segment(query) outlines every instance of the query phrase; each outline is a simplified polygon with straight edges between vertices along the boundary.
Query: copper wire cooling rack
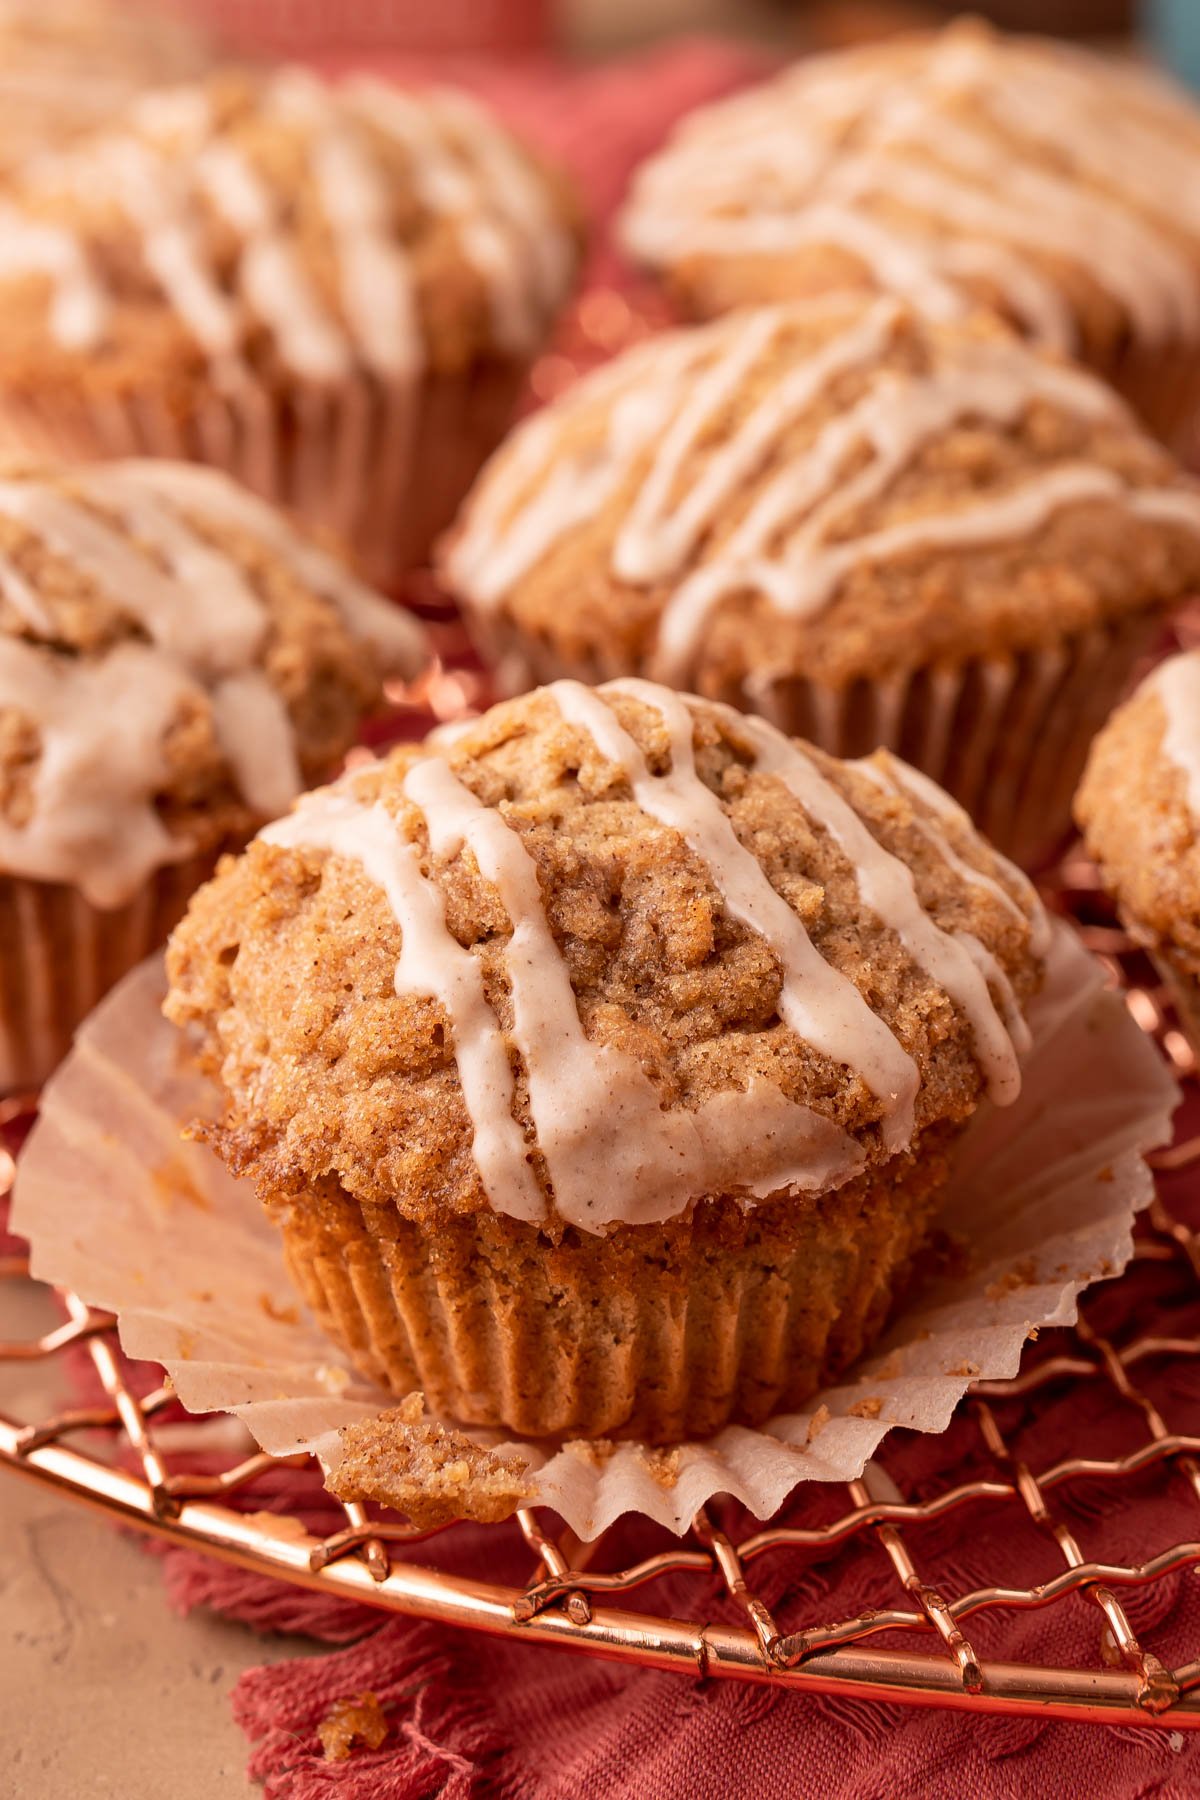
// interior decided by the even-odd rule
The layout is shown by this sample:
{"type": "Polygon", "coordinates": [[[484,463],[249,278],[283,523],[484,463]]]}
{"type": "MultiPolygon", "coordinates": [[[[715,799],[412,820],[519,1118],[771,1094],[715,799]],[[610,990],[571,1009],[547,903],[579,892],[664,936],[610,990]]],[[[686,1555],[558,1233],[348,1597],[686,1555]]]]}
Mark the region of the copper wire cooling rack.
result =
{"type": "MultiPolygon", "coordinates": [[[[124,1524],[264,1574],[389,1611],[660,1669],[988,1713],[1029,1713],[1082,1720],[1200,1727],[1200,1605],[1187,1660],[1167,1668],[1130,1622],[1134,1598],[1181,1574],[1200,1583],[1200,1541],[1176,1542],[1138,1564],[1090,1561],[1063,1513],[1072,1490],[1085,1483],[1172,1483],[1182,1498],[1200,1501],[1200,1438],[1175,1433],[1144,1385],[1171,1360],[1200,1356],[1200,1337],[1183,1332],[1138,1330],[1136,1298],[1149,1278],[1170,1287],[1193,1325],[1200,1292],[1200,1236],[1169,1213],[1160,1195],[1142,1226],[1131,1272],[1104,1288],[1107,1336],[1083,1317],[1009,1382],[976,1384],[963,1407],[975,1440],[971,1480],[911,1499],[896,1485],[887,1440],[863,1479],[847,1484],[839,1516],[784,1526],[722,1528],[717,1509],[698,1515],[689,1536],[631,1565],[603,1571],[605,1538],[585,1545],[549,1516],[526,1510],[490,1531],[515,1533],[529,1570],[524,1586],[475,1581],[438,1567],[438,1553],[463,1526],[421,1535],[395,1516],[378,1520],[347,1503],[343,1528],[317,1538],[296,1518],[239,1509],[275,1460],[259,1453],[200,1476],[179,1466],[161,1422],[175,1404],[169,1386],[139,1396],[118,1351],[114,1320],[62,1292],[63,1324],[33,1341],[0,1342],[0,1364],[90,1356],[104,1400],[28,1421],[0,1415],[0,1465],[124,1524]],[[923,1526],[984,1507],[1003,1506],[1048,1541],[1061,1572],[1040,1581],[951,1593],[935,1563],[918,1562],[911,1541],[923,1526]],[[1011,1447],[1000,1422],[1008,1400],[1036,1409],[1046,1395],[1094,1389],[1105,1384],[1138,1422],[1140,1443],[1122,1456],[1098,1440],[1079,1455],[1035,1469],[1011,1447]],[[872,1604],[843,1619],[813,1618],[782,1631],[755,1587],[758,1572],[778,1572],[781,1559],[832,1557],[836,1552],[868,1558],[872,1604]],[[977,1655],[972,1630],[1003,1646],[1005,1623],[1027,1608],[1073,1608],[1089,1620],[1090,1654],[1058,1667],[977,1655]],[[691,1618],[676,1600],[680,1575],[690,1576],[691,1618]],[[735,1623],[705,1622],[721,1611],[735,1623]]],[[[1055,898],[1080,918],[1087,938],[1125,990],[1130,1011],[1187,1080],[1195,1075],[1192,1055],[1131,944],[1098,913],[1089,869],[1077,861],[1063,865],[1055,898]]],[[[1200,1138],[1160,1154],[1163,1175],[1200,1163],[1200,1138]]],[[[0,1310],[6,1287],[28,1277],[21,1257],[0,1259],[0,1310]]],[[[0,1149],[0,1192],[13,1176],[12,1158],[0,1149]]]]}

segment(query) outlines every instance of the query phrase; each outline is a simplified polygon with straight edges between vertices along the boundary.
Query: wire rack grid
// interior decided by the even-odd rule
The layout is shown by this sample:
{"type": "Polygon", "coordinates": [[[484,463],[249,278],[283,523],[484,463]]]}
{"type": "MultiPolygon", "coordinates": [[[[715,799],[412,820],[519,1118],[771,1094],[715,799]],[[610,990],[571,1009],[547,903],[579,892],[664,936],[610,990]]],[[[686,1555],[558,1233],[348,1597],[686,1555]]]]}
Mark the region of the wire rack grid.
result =
{"type": "MultiPolygon", "coordinates": [[[[256,1482],[280,1465],[264,1454],[231,1456],[213,1473],[177,1466],[159,1424],[178,1406],[168,1384],[141,1393],[118,1349],[115,1321],[70,1293],[59,1294],[63,1323],[36,1339],[0,1342],[0,1365],[87,1355],[104,1394],[100,1403],[65,1407],[37,1420],[0,1416],[0,1466],[131,1527],[264,1574],[389,1611],[660,1669],[888,1701],[1104,1722],[1200,1727],[1200,1607],[1186,1656],[1167,1665],[1131,1621],[1134,1599],[1175,1578],[1200,1579],[1200,1540],[1147,1547],[1142,1561],[1091,1559],[1076,1535],[1069,1501],[1081,1484],[1168,1483],[1187,1509],[1200,1498],[1200,1437],[1174,1430],[1149,1390],[1152,1372],[1199,1355],[1200,1234],[1169,1210],[1160,1192],[1141,1227],[1130,1272],[1104,1289],[1106,1330],[1093,1325],[1086,1305],[1075,1328],[1057,1332],[1011,1382],[976,1384],[964,1404],[972,1477],[906,1497],[896,1480],[888,1441],[832,1519],[793,1510],[786,1525],[725,1520],[717,1506],[696,1516],[690,1535],[629,1563],[606,1553],[606,1538],[584,1544],[552,1517],[527,1510],[490,1532],[516,1534],[528,1572],[523,1582],[476,1581],[437,1563],[462,1526],[418,1533],[394,1515],[371,1516],[351,1502],[337,1531],[313,1536],[300,1519],[253,1510],[256,1482]],[[937,1563],[936,1527],[988,1507],[1032,1529],[1061,1566],[1053,1576],[952,1591],[937,1563]],[[1137,1426],[1137,1443],[1118,1456],[1107,1433],[1080,1454],[1041,1462],[1014,1445],[1003,1415],[1013,1401],[1035,1416],[1042,1403],[1102,1388],[1119,1400],[1137,1426]],[[780,1624],[762,1594],[782,1564],[860,1558],[868,1570],[870,1601],[843,1617],[810,1616],[780,1624]],[[979,1653],[971,1637],[981,1624],[1003,1652],[1006,1623],[1033,1608],[1083,1610],[1091,1653],[1060,1665],[979,1653]],[[1167,1300],[1140,1329],[1147,1278],[1167,1300]],[[677,1601],[685,1575],[690,1603],[677,1601]]],[[[1192,1053],[1129,939],[1098,917],[1092,873],[1077,859],[1062,866],[1056,895],[1124,988],[1130,1011],[1186,1080],[1196,1073],[1192,1053]]],[[[1200,1137],[1159,1154],[1164,1179],[1200,1163],[1200,1137]]],[[[0,1258],[0,1291],[29,1276],[22,1256],[0,1258]]],[[[0,1148],[0,1193],[14,1176],[14,1156],[0,1148]]],[[[12,1130],[30,1104],[12,1100],[0,1120],[12,1130]]]]}

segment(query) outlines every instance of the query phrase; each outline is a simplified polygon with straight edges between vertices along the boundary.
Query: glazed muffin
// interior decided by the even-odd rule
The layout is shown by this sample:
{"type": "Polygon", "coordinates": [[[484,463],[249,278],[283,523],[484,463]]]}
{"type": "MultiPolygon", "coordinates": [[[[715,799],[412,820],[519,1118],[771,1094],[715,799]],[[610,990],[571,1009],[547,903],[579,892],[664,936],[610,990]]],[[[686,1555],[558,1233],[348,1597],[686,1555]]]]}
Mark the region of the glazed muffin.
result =
{"type": "Polygon", "coordinates": [[[577,251],[565,192],[469,98],[449,91],[414,96],[362,77],[333,88],[299,69],[266,74],[226,73],[198,86],[152,92],[130,109],[127,124],[27,164],[0,204],[0,428],[13,444],[78,460],[140,454],[211,462],[340,540],[370,574],[386,582],[421,560],[507,421],[521,382],[570,284],[577,251]]]}
{"type": "Polygon", "coordinates": [[[629,253],[660,274],[688,313],[706,317],[734,306],[848,288],[900,293],[939,318],[982,303],[998,309],[1029,338],[1085,359],[1123,390],[1161,437],[1174,440],[1194,421],[1200,375],[1200,114],[1182,91],[1149,72],[1047,40],[1000,36],[977,21],[960,21],[939,32],[806,60],[763,87],[692,115],[635,181],[622,228],[629,253]]]}
{"type": "Polygon", "coordinates": [[[0,1093],[40,1083],[65,1053],[73,1028],[110,985],[164,939],[224,851],[240,847],[263,822],[283,811],[304,787],[335,773],[365,714],[380,700],[383,673],[413,673],[423,658],[423,635],[411,618],[361,585],[266,506],[216,471],[165,462],[128,461],[80,469],[12,468],[0,472],[0,1093]]]}
{"type": "Polygon", "coordinates": [[[409,747],[304,799],[197,895],[168,949],[168,1016],[186,1029],[223,1097],[223,1116],[203,1130],[232,1169],[252,1178],[282,1232],[289,1268],[310,1308],[362,1370],[401,1395],[420,1388],[436,1413],[534,1436],[623,1434],[663,1442],[763,1419],[802,1402],[876,1337],[927,1236],[955,1136],[987,1092],[1002,1105],[1018,1093],[1027,1003],[1040,981],[1047,927],[1029,885],[975,835],[961,810],[887,753],[846,765],[728,708],[635,680],[593,689],[568,680],[497,707],[452,736],[409,747]]]}
{"type": "Polygon", "coordinates": [[[1062,835],[1087,746],[1168,607],[1200,582],[1200,491],[1134,423],[1121,402],[1092,376],[1030,348],[985,317],[940,325],[895,299],[847,299],[760,309],[666,336],[617,358],[518,429],[487,467],[443,553],[443,572],[507,692],[564,674],[592,681],[639,673],[754,711],[844,757],[887,745],[949,788],[1005,853],[1029,862],[1062,835]]]}
{"type": "Polygon", "coordinates": [[[122,0],[0,0],[0,170],[9,171],[32,153],[64,141],[117,115],[143,88],[202,76],[211,64],[213,53],[200,32],[179,14],[122,0]]]}
{"type": "Polygon", "coordinates": [[[1076,816],[1086,843],[1129,931],[1150,953],[1173,995],[1181,1020],[1194,1046],[1200,1051],[1200,651],[1190,651],[1162,662],[1113,716],[1093,746],[1076,801],[1076,816]]]}

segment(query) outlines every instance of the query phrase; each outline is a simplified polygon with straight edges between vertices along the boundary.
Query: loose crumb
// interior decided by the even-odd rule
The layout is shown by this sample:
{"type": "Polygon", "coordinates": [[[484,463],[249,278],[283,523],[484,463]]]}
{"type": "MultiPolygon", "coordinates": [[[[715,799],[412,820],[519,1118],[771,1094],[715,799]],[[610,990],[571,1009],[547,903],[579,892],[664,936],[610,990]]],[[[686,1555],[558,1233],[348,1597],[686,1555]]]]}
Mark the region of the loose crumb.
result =
{"type": "Polygon", "coordinates": [[[467,1436],[425,1419],[423,1396],[419,1392],[408,1395],[399,1406],[343,1428],[339,1434],[345,1455],[327,1476],[326,1487],[344,1501],[376,1501],[402,1513],[422,1530],[463,1518],[490,1524],[509,1517],[530,1495],[526,1464],[517,1457],[503,1456],[474,1444],[467,1436]]]}
{"type": "Polygon", "coordinates": [[[947,1376],[974,1379],[980,1374],[980,1366],[972,1360],[965,1360],[957,1365],[948,1368],[945,1372],[947,1376]]]}
{"type": "Polygon", "coordinates": [[[665,1490],[673,1489],[678,1483],[680,1452],[678,1447],[659,1449],[638,1445],[636,1449],[637,1460],[648,1472],[655,1483],[665,1490]]]}
{"type": "Polygon", "coordinates": [[[1017,1263],[1001,1277],[987,1286],[985,1290],[986,1297],[990,1300],[997,1300],[1012,1292],[1035,1284],[1037,1278],[1035,1262],[1032,1257],[1027,1257],[1017,1263]]]}
{"type": "Polygon", "coordinates": [[[150,1178],[157,1198],[167,1207],[179,1199],[199,1211],[206,1212],[211,1210],[210,1202],[197,1186],[183,1156],[172,1155],[152,1170],[150,1178]]]}
{"type": "Polygon", "coordinates": [[[883,1406],[883,1399],[879,1396],[869,1396],[856,1402],[849,1408],[849,1416],[861,1419],[874,1419],[879,1417],[883,1406]]]}
{"type": "Polygon", "coordinates": [[[326,1762],[343,1762],[349,1759],[355,1747],[361,1745],[373,1750],[381,1746],[388,1732],[388,1724],[377,1696],[370,1690],[336,1701],[317,1728],[326,1762]]]}
{"type": "Polygon", "coordinates": [[[597,1470],[605,1467],[615,1454],[620,1446],[608,1438],[585,1439],[569,1439],[562,1447],[580,1460],[591,1463],[597,1470]]]}
{"type": "Polygon", "coordinates": [[[298,1308],[292,1304],[281,1304],[266,1292],[259,1295],[259,1305],[264,1314],[274,1322],[291,1325],[297,1323],[299,1318],[298,1308]]]}
{"type": "Polygon", "coordinates": [[[829,1408],[825,1404],[821,1404],[814,1412],[809,1421],[807,1429],[805,1442],[806,1446],[811,1445],[830,1421],[831,1416],[829,1408]]]}

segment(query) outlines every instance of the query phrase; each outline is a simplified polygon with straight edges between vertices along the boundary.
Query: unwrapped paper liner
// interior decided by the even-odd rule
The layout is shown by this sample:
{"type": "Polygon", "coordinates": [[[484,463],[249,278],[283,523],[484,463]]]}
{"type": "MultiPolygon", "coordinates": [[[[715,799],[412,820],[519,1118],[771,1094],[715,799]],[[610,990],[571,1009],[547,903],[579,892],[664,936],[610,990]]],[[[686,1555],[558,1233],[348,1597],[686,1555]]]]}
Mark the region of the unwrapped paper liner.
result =
{"type": "MultiPolygon", "coordinates": [[[[983,1106],[960,1141],[939,1224],[968,1247],[967,1272],[939,1278],[918,1290],[874,1353],[798,1413],[776,1417],[761,1431],[731,1425],[710,1440],[669,1451],[502,1443],[501,1434],[472,1430],[476,1442],[524,1454],[530,1462],[531,1503],[553,1507],[582,1538],[594,1537],[623,1512],[638,1511],[677,1531],[716,1493],[730,1493],[767,1519],[800,1482],[856,1479],[890,1427],[940,1432],[972,1380],[1011,1377],[1032,1327],[1070,1324],[1081,1287],[1122,1270],[1130,1256],[1132,1219],[1153,1195],[1143,1152],[1167,1140],[1179,1092],[1157,1053],[1067,926],[1056,926],[1046,985],[1030,1014],[1035,1036],[1018,1103],[1001,1111],[983,1106]]],[[[131,975],[94,1014],[44,1096],[41,1116],[20,1163],[13,1226],[31,1242],[33,1274],[118,1314],[125,1352],[164,1364],[186,1408],[236,1412],[265,1451],[280,1454],[312,1449],[329,1468],[340,1458],[339,1428],[397,1403],[357,1375],[303,1311],[285,1275],[278,1235],[247,1185],[233,1179],[207,1147],[181,1139],[180,1123],[215,1110],[216,1096],[189,1064],[181,1036],[160,1017],[163,970],[157,958],[131,975]]]]}

